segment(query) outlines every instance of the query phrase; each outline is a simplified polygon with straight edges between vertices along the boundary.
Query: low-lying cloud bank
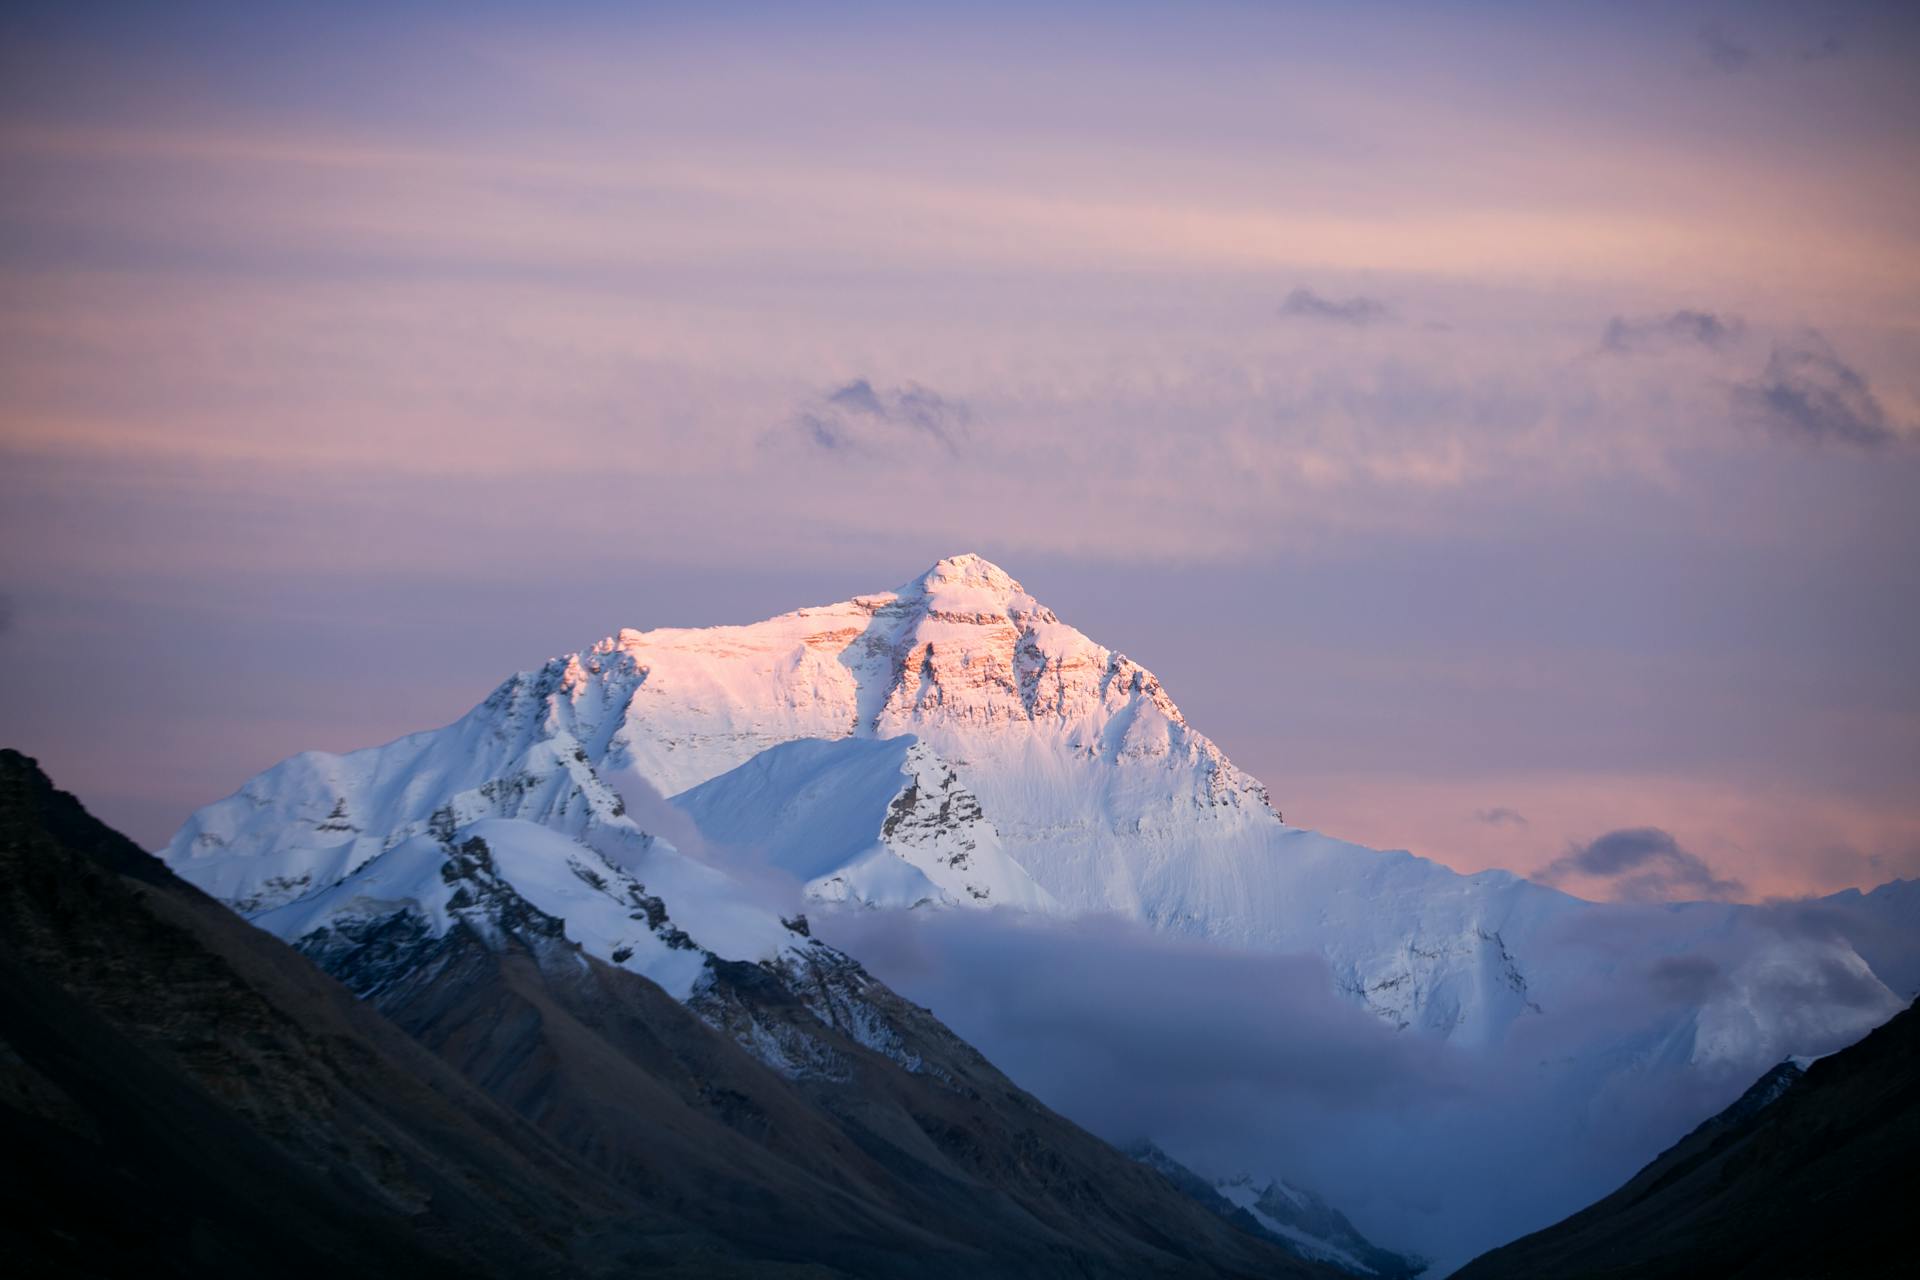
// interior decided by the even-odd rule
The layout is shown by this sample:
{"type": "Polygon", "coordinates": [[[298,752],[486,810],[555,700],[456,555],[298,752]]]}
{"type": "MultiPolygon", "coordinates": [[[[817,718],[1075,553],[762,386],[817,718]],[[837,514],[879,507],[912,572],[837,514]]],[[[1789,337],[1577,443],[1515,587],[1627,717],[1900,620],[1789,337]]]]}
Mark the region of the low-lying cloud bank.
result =
{"type": "Polygon", "coordinates": [[[1285,1177],[1323,1193],[1379,1243],[1432,1256],[1442,1272],[1484,1249],[1555,1220],[1606,1193],[1697,1122],[1728,1103],[1784,1052],[1826,1052],[1841,1045],[1825,1028],[1835,1007],[1879,1008],[1887,994],[1870,975],[1824,962],[1817,942],[1865,924],[1841,911],[1805,907],[1725,909],[1730,923],[1710,947],[1665,955],[1660,942],[1674,928],[1672,908],[1622,907],[1559,941],[1612,972],[1567,995],[1543,1017],[1522,1019],[1501,1046],[1480,1053],[1399,1031],[1338,996],[1319,957],[1249,954],[1175,938],[1108,917],[1063,921],[978,912],[815,914],[815,931],[858,957],[880,978],[933,1011],[1040,1099],[1117,1144],[1148,1137],[1207,1174],[1285,1177]],[[1739,1026],[1704,1019],[1700,1034],[1756,1048],[1710,1067],[1691,1066],[1694,1008],[1706,998],[1731,994],[1739,1026]],[[1772,968],[1747,963],[1763,948],[1804,940],[1806,964],[1772,968]]]}

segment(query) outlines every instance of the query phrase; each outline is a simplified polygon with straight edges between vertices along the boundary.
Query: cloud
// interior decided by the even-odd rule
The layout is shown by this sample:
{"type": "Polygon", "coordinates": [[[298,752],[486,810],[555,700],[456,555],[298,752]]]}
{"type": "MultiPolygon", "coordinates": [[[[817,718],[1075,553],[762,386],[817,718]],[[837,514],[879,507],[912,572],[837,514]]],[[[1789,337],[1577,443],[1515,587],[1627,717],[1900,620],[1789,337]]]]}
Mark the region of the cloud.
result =
{"type": "Polygon", "coordinates": [[[1741,881],[1719,878],[1703,860],[1682,848],[1671,834],[1656,827],[1619,829],[1605,834],[1585,845],[1576,845],[1532,878],[1554,885],[1581,878],[1610,882],[1612,896],[1618,901],[1643,902],[1734,898],[1746,892],[1741,881]]]}
{"type": "Polygon", "coordinates": [[[1735,385],[1733,392],[1736,413],[1744,420],[1787,436],[1872,448],[1885,445],[1896,438],[1883,408],[1864,376],[1841,360],[1819,332],[1810,331],[1774,347],[1764,373],[1757,379],[1735,385]]]}
{"type": "Polygon", "coordinates": [[[1474,817],[1477,821],[1492,826],[1528,827],[1529,823],[1525,816],[1516,810],[1506,807],[1481,808],[1475,812],[1474,817]]]}
{"type": "Polygon", "coordinates": [[[1801,62],[1806,63],[1823,61],[1843,56],[1847,48],[1839,35],[1829,33],[1811,44],[1801,48],[1797,55],[1801,62]]]}
{"type": "Polygon", "coordinates": [[[1709,956],[1698,954],[1684,954],[1660,958],[1648,970],[1648,982],[1659,996],[1679,1005],[1698,1005],[1729,990],[1731,985],[1719,962],[1709,956]]]}
{"type": "Polygon", "coordinates": [[[1387,318],[1388,310],[1384,304],[1368,297],[1358,296],[1339,301],[1324,297],[1306,287],[1297,287],[1289,294],[1280,307],[1282,316],[1343,323],[1360,327],[1387,318]]]}
{"type": "Polygon", "coordinates": [[[925,921],[894,914],[833,914],[822,926],[853,945],[864,963],[921,981],[966,973],[972,982],[943,995],[940,1017],[992,1023],[997,1039],[1023,1042],[1020,1058],[1060,1063],[1078,1054],[1112,1058],[1127,1066],[1107,1078],[1111,1104],[1103,1108],[1115,1125],[1137,1116],[1143,1135],[1221,1094],[1279,1089],[1310,1097],[1316,1106],[1365,1109],[1409,1106],[1407,1076],[1418,1075],[1428,1097],[1465,1088],[1467,1081],[1435,1073],[1433,1043],[1405,1035],[1338,995],[1328,964],[1318,956],[1250,953],[1160,934],[1114,917],[1089,917],[1064,922],[1004,913],[953,913],[925,921]],[[1137,1020],[1142,1009],[1155,1011],[1149,1023],[1137,1020]]]}
{"type": "Polygon", "coordinates": [[[1681,309],[1662,315],[1632,318],[1616,316],[1609,321],[1602,339],[1603,350],[1621,354],[1677,346],[1696,345],[1718,350],[1736,342],[1744,331],[1744,323],[1737,317],[1690,309],[1681,309]]]}
{"type": "Polygon", "coordinates": [[[1024,1088],[1112,1142],[1149,1138],[1205,1175],[1282,1176],[1324,1194],[1375,1240],[1453,1262],[1598,1199],[1787,1053],[1823,1053],[1851,1039],[1830,1027],[1832,1001],[1885,1013],[1888,996],[1831,944],[1846,917],[1710,904],[1684,911],[1625,904],[1576,913],[1520,951],[1523,969],[1546,953],[1565,961],[1537,971],[1543,1012],[1520,1019],[1500,1041],[1473,1047],[1396,1029],[1343,997],[1323,957],[1245,952],[1111,918],[1060,919],[991,912],[907,913],[814,911],[815,934],[853,954],[881,980],[939,1017],[1024,1088]],[[1688,1036],[1703,1004],[1754,1022],[1733,1058],[1704,1065],[1686,1054],[1648,1059],[1642,1048],[1688,1036]],[[1718,913],[1725,927],[1703,932],[1696,911],[1718,913]]]}
{"type": "Polygon", "coordinates": [[[822,449],[836,452],[878,448],[918,434],[939,443],[951,452],[958,452],[960,434],[972,416],[966,403],[912,383],[889,391],[880,391],[864,376],[841,385],[795,415],[793,422],[809,442],[822,449]]]}
{"type": "Polygon", "coordinates": [[[1708,63],[1717,70],[1728,73],[1735,73],[1745,68],[1753,59],[1753,48],[1718,24],[1709,24],[1699,29],[1696,37],[1701,51],[1708,63]]]}
{"type": "Polygon", "coordinates": [[[886,410],[869,381],[863,377],[849,383],[833,392],[826,398],[829,405],[875,417],[886,418],[886,410]]]}

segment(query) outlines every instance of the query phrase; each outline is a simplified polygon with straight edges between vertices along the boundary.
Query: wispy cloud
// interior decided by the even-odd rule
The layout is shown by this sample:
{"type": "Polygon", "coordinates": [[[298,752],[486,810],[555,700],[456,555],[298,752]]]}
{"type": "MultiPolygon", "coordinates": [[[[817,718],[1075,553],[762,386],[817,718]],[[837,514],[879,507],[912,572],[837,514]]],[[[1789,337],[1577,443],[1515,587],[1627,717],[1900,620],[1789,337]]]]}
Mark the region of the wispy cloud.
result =
{"type": "Polygon", "coordinates": [[[969,407],[962,401],[912,383],[883,393],[863,376],[838,387],[797,412],[793,420],[806,439],[819,448],[833,453],[879,447],[918,435],[958,453],[961,434],[972,416],[969,407]]]}
{"type": "Polygon", "coordinates": [[[1529,825],[1527,818],[1517,810],[1507,807],[1491,807],[1477,810],[1474,815],[1476,821],[1495,827],[1508,826],[1524,828],[1529,825]]]}
{"type": "Polygon", "coordinates": [[[1329,299],[1306,287],[1297,287],[1289,294],[1280,307],[1280,314],[1284,316],[1362,326],[1387,318],[1389,314],[1387,307],[1377,300],[1362,295],[1339,300],[1329,299]]]}
{"type": "Polygon", "coordinates": [[[1720,72],[1733,73],[1741,71],[1752,62],[1754,55],[1753,47],[1743,39],[1716,23],[1711,23],[1700,28],[1696,35],[1698,47],[1707,64],[1720,72]]]}
{"type": "Polygon", "coordinates": [[[1693,309],[1681,309],[1664,314],[1636,317],[1615,316],[1609,321],[1602,338],[1603,350],[1620,354],[1678,346],[1700,346],[1717,350],[1737,342],[1745,329],[1740,317],[1693,309]]]}
{"type": "Polygon", "coordinates": [[[1733,392],[1736,411],[1746,421],[1790,437],[1870,448],[1882,447],[1896,438],[1885,411],[1863,375],[1840,359],[1822,335],[1812,330],[1775,346],[1761,378],[1736,385],[1733,392]]]}
{"type": "Polygon", "coordinates": [[[1677,1004],[1694,1005],[1703,1003],[1728,989],[1731,985],[1721,964],[1713,957],[1695,953],[1660,957],[1648,969],[1649,984],[1658,995],[1677,1004]]]}
{"type": "Polygon", "coordinates": [[[1846,45],[1838,34],[1829,33],[1800,49],[1797,55],[1800,61],[1809,63],[1823,61],[1844,56],[1846,52],[1846,45]]]}
{"type": "Polygon", "coordinates": [[[1542,882],[1557,885],[1581,879],[1605,882],[1615,900],[1638,902],[1736,898],[1745,893],[1745,886],[1736,880],[1719,877],[1703,859],[1681,847],[1671,834],[1656,827],[1616,829],[1584,845],[1576,845],[1534,877],[1542,882]]]}

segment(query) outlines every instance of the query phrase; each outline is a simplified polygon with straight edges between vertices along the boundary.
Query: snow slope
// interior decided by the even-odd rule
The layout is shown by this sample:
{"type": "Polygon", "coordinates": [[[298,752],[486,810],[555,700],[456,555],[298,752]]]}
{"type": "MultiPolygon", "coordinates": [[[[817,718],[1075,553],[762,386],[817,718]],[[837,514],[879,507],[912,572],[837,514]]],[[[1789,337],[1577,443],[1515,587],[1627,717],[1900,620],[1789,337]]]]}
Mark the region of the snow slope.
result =
{"type": "Polygon", "coordinates": [[[677,801],[709,841],[743,848],[802,882],[807,896],[828,902],[906,908],[930,905],[1003,905],[1028,910],[1053,911],[1053,901],[1003,849],[998,834],[954,768],[909,735],[884,739],[800,740],[770,748],[729,773],[684,793],[677,801]]]}
{"type": "Polygon", "coordinates": [[[304,752],[259,775],[234,795],[195,814],[160,855],[187,879],[279,936],[295,942],[335,923],[365,923],[401,912],[417,918],[439,936],[457,919],[476,925],[485,913],[462,905],[444,867],[455,850],[477,835],[485,841],[512,888],[540,909],[568,922],[569,936],[596,956],[650,977],[683,999],[691,993],[707,951],[734,959],[773,960],[814,946],[723,874],[643,832],[626,816],[623,800],[597,776],[579,742],[538,713],[534,699],[505,700],[498,694],[450,727],[344,755],[304,752]]]}

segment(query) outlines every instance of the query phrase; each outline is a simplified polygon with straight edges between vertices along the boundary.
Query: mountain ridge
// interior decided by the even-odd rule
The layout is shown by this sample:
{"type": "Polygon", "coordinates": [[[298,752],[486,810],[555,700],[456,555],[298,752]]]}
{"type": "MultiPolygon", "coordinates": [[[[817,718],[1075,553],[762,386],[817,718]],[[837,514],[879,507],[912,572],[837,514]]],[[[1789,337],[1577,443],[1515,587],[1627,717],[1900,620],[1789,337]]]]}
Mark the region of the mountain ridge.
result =
{"type": "Polygon", "coordinates": [[[483,835],[464,836],[445,862],[473,899],[438,936],[400,927],[344,940],[319,958],[354,984],[354,993],[100,825],[18,753],[0,750],[0,1003],[0,1126],[12,1141],[1,1221],[12,1257],[74,1275],[337,1275],[343,1265],[371,1275],[928,1276],[1328,1275],[1212,1217],[1160,1178],[1024,1095],[961,1039],[851,965],[816,980],[841,995],[856,989],[897,1040],[889,1047],[792,994],[806,985],[752,964],[720,962],[705,993],[706,1019],[647,979],[584,954],[563,926],[502,883],[483,835]],[[812,1048],[818,1069],[781,1073],[739,1044],[755,1037],[812,1048]]]}
{"type": "MultiPolygon", "coordinates": [[[[1391,1024],[1474,1045],[1498,1042],[1516,1022],[1563,1007],[1606,966],[1559,942],[1583,918],[1627,918],[1636,908],[1593,905],[1499,871],[1463,876],[1405,853],[1382,853],[1284,825],[1261,786],[1188,723],[1152,673],[1068,626],[999,567],[973,555],[947,558],[900,588],[742,626],[626,631],[508,679],[453,725],[347,755],[297,755],[193,816],[161,854],[174,868],[271,928],[273,911],[333,889],[413,840],[495,819],[531,824],[575,842],[593,877],[632,880],[703,950],[758,962],[806,947],[723,871],[642,829],[631,816],[664,798],[763,857],[781,825],[834,806],[862,831],[841,842],[838,864],[810,861],[802,880],[811,896],[873,906],[1011,906],[1068,915],[1110,913],[1234,947],[1323,953],[1341,990],[1391,1024]],[[927,778],[949,779],[955,802],[906,827],[893,820],[927,778]],[[910,738],[913,769],[880,762],[871,745],[910,738]],[[773,768],[773,761],[805,751],[816,769],[773,768]]],[[[1704,1008],[1694,1047],[1703,1057],[1803,1052],[1781,1029],[1752,1023],[1749,996],[1720,994],[1704,1008]]],[[[612,930],[595,953],[689,996],[701,964],[638,926],[612,930]]],[[[1656,952],[1684,952],[1690,935],[1734,927],[1742,908],[1693,903],[1661,917],[1643,910],[1656,952]]],[[[1842,939],[1781,942],[1880,987],[1880,1012],[1847,1024],[1854,1036],[1893,1011],[1899,1001],[1842,939]]],[[[796,853],[773,850],[772,863],[791,874],[796,853]]],[[[1898,944],[1880,961],[1907,969],[1898,944]]],[[[1771,982],[1760,965],[1743,982],[1771,982]]]]}

